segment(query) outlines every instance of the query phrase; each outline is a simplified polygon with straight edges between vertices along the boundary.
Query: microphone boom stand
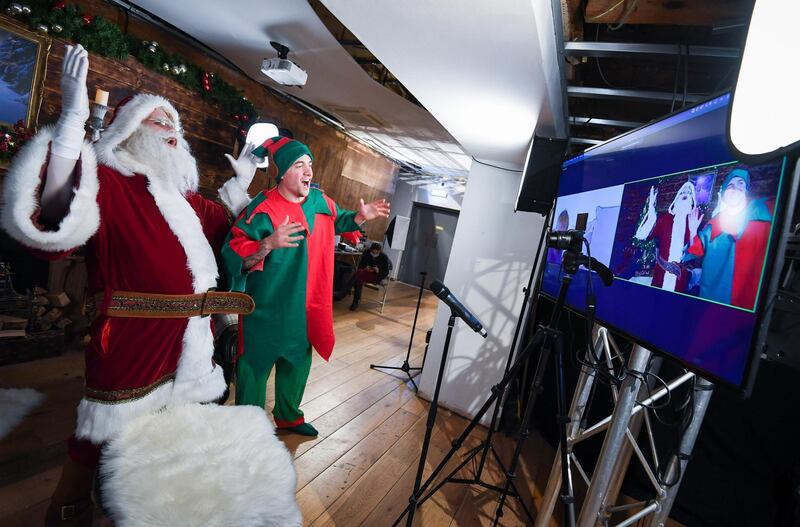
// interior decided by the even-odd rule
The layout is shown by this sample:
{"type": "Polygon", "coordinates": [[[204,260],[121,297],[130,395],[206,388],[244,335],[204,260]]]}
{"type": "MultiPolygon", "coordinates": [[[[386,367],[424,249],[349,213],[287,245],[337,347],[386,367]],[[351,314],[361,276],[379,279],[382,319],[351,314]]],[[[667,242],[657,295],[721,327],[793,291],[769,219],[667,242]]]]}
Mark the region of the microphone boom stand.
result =
{"type": "MultiPolygon", "coordinates": [[[[418,468],[415,479],[414,488],[410,501],[409,508],[405,509],[409,512],[406,524],[407,527],[411,527],[413,523],[414,513],[417,507],[416,500],[418,496],[428,450],[438,408],[438,400],[444,372],[446,360],[456,316],[451,309],[446,336],[434,393],[431,401],[426,424],[426,431],[422,447],[418,468]]],[[[393,524],[397,525],[402,516],[393,524]]]]}
{"type": "Polygon", "coordinates": [[[380,369],[399,370],[404,372],[414,387],[415,391],[419,391],[418,387],[413,378],[410,372],[416,370],[423,370],[425,359],[425,354],[423,357],[423,362],[421,367],[410,367],[409,360],[411,351],[422,297],[427,273],[426,271],[420,272],[421,278],[413,325],[412,324],[411,334],[405,359],[401,366],[395,366],[370,364],[370,369],[380,369]]]}

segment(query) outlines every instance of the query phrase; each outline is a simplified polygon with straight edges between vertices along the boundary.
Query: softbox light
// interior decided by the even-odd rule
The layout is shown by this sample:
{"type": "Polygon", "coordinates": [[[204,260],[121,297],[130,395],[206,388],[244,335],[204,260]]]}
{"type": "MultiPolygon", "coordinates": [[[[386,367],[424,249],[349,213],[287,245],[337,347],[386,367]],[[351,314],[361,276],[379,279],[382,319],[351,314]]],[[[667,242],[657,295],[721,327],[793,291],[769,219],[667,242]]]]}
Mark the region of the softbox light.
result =
{"type": "MultiPolygon", "coordinates": [[[[254,144],[256,147],[261,145],[265,141],[270,138],[280,135],[277,126],[271,123],[267,123],[259,122],[260,123],[255,123],[249,128],[245,142],[254,144]]],[[[264,168],[268,166],[268,160],[265,156],[263,163],[257,164],[257,168],[264,168]]]]}
{"type": "Polygon", "coordinates": [[[800,0],[757,0],[754,6],[731,104],[728,125],[728,136],[730,145],[740,158],[749,162],[754,162],[786,153],[800,146],[800,98],[797,91],[800,86],[800,70],[794,60],[800,51],[800,39],[796,25],[800,12],[800,0]]]}

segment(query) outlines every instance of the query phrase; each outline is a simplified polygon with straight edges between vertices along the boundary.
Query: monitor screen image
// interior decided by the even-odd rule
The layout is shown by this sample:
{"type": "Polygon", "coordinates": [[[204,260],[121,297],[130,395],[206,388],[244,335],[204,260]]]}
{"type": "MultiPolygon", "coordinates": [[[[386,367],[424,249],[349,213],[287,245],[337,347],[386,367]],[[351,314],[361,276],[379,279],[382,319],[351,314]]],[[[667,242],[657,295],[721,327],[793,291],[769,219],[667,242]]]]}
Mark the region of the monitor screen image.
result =
{"type": "MultiPolygon", "coordinates": [[[[726,135],[728,93],[602,144],[564,162],[553,214],[553,230],[574,229],[577,213],[589,213],[585,235],[592,256],[610,268],[616,277],[611,287],[603,287],[596,275],[593,280],[598,322],[618,331],[651,350],[669,354],[703,376],[741,388],[746,386],[754,359],[753,350],[773,258],[787,175],[786,157],[753,167],[737,161],[729,150],[726,135]]],[[[562,251],[548,249],[541,292],[556,298],[560,285],[562,251]]],[[[567,306],[582,313],[586,307],[588,272],[582,267],[572,282],[566,300],[567,306]]]]}

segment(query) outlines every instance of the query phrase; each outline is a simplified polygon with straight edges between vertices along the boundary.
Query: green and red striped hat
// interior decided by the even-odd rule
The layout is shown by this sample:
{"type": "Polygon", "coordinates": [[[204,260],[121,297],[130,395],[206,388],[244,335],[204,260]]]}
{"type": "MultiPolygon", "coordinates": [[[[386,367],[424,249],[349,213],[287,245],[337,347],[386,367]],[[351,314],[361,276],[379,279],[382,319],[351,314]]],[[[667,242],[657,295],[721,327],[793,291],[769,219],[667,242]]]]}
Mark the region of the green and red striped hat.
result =
{"type": "Polygon", "coordinates": [[[305,144],[291,138],[277,136],[269,139],[253,150],[252,155],[259,157],[266,157],[267,153],[271,154],[272,158],[277,170],[277,180],[279,183],[287,169],[303,155],[307,155],[313,160],[314,158],[309,149],[305,144]]]}

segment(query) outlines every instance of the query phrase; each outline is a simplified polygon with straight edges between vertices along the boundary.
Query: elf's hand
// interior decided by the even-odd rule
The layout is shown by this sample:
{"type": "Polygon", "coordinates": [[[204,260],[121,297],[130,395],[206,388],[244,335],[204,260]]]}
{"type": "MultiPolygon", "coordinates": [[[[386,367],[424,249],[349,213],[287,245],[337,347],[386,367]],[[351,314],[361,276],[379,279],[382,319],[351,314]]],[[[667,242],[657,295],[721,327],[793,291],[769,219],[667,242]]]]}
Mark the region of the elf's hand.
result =
{"type": "Polygon", "coordinates": [[[390,212],[389,202],[388,204],[385,199],[379,200],[366,204],[363,199],[360,199],[360,205],[359,210],[355,218],[355,222],[359,224],[380,217],[388,217],[390,212]]]}
{"type": "Polygon", "coordinates": [[[280,248],[297,247],[300,241],[305,238],[300,233],[306,230],[300,222],[289,222],[289,216],[287,215],[281,224],[275,230],[271,235],[262,240],[262,245],[269,251],[280,248]]]}

